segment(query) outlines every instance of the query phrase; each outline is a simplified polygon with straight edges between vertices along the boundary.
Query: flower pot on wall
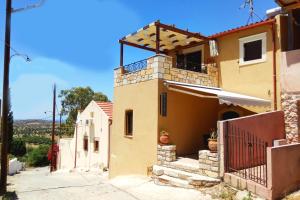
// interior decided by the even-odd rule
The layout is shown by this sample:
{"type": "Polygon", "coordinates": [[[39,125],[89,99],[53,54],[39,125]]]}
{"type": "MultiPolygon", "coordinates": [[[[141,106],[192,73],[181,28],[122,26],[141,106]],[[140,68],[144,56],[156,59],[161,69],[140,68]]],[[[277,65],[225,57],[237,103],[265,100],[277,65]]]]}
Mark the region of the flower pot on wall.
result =
{"type": "Polygon", "coordinates": [[[167,145],[168,143],[169,145],[169,135],[165,134],[164,134],[162,135],[161,135],[159,139],[161,144],[167,145]]]}
{"type": "Polygon", "coordinates": [[[217,139],[208,139],[208,146],[210,151],[213,152],[217,152],[217,148],[218,144],[217,139]]]}

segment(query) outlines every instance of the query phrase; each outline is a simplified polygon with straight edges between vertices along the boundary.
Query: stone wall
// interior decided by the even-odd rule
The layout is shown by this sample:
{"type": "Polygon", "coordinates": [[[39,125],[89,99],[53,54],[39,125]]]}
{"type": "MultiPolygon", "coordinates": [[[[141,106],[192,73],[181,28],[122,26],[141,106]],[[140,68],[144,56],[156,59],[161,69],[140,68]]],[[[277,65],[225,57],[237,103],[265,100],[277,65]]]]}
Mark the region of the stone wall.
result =
{"type": "Polygon", "coordinates": [[[185,83],[196,84],[213,87],[218,87],[218,71],[214,64],[208,65],[207,68],[207,74],[205,73],[194,72],[192,71],[175,68],[172,65],[172,57],[167,56],[163,55],[155,55],[157,56],[151,57],[147,60],[147,64],[146,68],[141,70],[130,73],[126,73],[123,67],[115,69],[114,74],[114,87],[118,87],[124,85],[133,84],[149,80],[156,79],[162,79],[181,82],[185,83]]]}
{"type": "Polygon", "coordinates": [[[158,145],[157,148],[157,164],[160,165],[166,165],[176,160],[176,145],[158,145]]]}
{"type": "Polygon", "coordinates": [[[288,142],[288,143],[292,143],[299,142],[300,140],[300,93],[285,93],[281,95],[282,103],[282,108],[284,112],[285,122],[286,138],[288,142]]]}
{"type": "Polygon", "coordinates": [[[200,150],[199,153],[199,167],[201,174],[211,177],[215,178],[219,178],[219,156],[217,152],[215,152],[215,153],[208,150],[200,150]]]}

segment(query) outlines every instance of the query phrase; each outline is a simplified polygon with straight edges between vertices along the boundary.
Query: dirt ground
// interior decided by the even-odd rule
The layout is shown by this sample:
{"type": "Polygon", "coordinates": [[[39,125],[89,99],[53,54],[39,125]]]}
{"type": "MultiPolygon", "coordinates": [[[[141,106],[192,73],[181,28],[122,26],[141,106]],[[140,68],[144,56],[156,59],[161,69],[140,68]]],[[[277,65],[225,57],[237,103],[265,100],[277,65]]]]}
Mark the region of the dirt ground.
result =
{"type": "Polygon", "coordinates": [[[94,172],[83,172],[75,171],[71,172],[67,171],[59,171],[50,174],[48,167],[43,168],[29,169],[13,176],[9,176],[8,179],[9,185],[8,190],[16,194],[16,199],[25,200],[60,200],[65,199],[80,200],[78,199],[91,200],[97,199],[106,200],[181,200],[185,199],[194,200],[209,200],[213,198],[214,194],[203,191],[199,191],[172,187],[155,185],[150,178],[134,176],[121,177],[112,180],[108,180],[107,175],[94,172]]]}

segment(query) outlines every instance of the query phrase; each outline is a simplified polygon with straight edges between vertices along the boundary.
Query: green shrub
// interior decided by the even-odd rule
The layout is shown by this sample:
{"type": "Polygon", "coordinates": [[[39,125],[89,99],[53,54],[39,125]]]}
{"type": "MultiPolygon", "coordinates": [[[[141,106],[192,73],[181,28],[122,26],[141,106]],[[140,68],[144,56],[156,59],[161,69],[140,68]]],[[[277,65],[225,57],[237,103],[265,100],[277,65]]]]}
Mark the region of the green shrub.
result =
{"type": "Polygon", "coordinates": [[[13,155],[19,157],[21,157],[25,155],[26,153],[26,143],[20,139],[14,138],[11,144],[9,152],[13,155]]]}
{"type": "Polygon", "coordinates": [[[40,145],[39,147],[31,150],[28,154],[28,165],[31,166],[36,167],[40,167],[49,165],[49,163],[47,155],[48,151],[50,146],[48,145],[40,145]]]}

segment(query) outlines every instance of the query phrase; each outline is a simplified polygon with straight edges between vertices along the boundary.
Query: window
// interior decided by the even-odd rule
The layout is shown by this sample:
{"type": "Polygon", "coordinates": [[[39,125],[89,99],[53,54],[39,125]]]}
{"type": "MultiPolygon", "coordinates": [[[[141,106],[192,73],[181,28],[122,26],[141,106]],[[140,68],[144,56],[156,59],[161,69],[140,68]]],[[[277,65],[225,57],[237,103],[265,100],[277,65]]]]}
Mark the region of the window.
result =
{"type": "Polygon", "coordinates": [[[240,53],[239,64],[242,65],[253,64],[266,61],[266,33],[262,33],[262,34],[255,35],[239,39],[240,47],[240,53]]]}
{"type": "Polygon", "coordinates": [[[84,151],[88,151],[88,138],[89,137],[85,136],[84,135],[83,146],[84,151]]]}
{"type": "Polygon", "coordinates": [[[90,112],[90,118],[93,118],[94,116],[94,112],[90,112]]]}
{"type": "Polygon", "coordinates": [[[99,151],[99,139],[95,139],[94,142],[94,151],[97,152],[99,151]]]}
{"type": "Polygon", "coordinates": [[[125,136],[132,136],[133,134],[133,111],[131,110],[127,110],[125,113],[125,136]]]}
{"type": "Polygon", "coordinates": [[[160,115],[165,117],[166,115],[167,117],[167,93],[165,92],[163,93],[161,93],[160,98],[160,115]]]}
{"type": "Polygon", "coordinates": [[[177,57],[177,68],[182,69],[199,72],[203,72],[202,65],[202,51],[198,51],[194,52],[185,54],[178,54],[177,57]]]}

